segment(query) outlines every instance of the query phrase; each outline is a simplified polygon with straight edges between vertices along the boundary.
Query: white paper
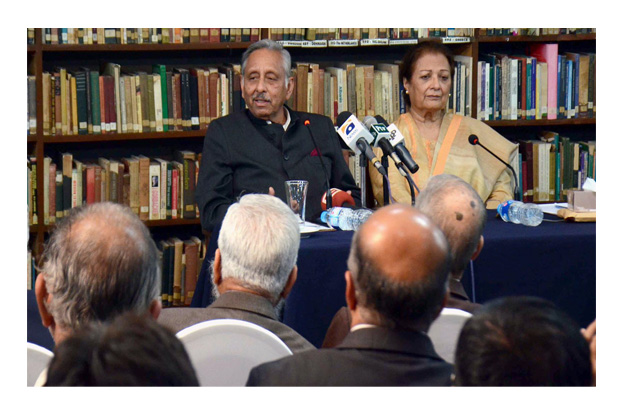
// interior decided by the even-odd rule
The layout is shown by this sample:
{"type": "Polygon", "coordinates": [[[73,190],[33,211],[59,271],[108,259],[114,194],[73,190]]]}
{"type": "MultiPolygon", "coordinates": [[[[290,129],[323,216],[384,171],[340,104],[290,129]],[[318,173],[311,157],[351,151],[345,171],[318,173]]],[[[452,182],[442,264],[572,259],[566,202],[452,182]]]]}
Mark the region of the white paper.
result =
{"type": "Polygon", "coordinates": [[[311,233],[322,231],[324,231],[333,230],[333,229],[327,226],[321,225],[306,221],[305,223],[301,224],[300,225],[300,234],[311,233]]]}

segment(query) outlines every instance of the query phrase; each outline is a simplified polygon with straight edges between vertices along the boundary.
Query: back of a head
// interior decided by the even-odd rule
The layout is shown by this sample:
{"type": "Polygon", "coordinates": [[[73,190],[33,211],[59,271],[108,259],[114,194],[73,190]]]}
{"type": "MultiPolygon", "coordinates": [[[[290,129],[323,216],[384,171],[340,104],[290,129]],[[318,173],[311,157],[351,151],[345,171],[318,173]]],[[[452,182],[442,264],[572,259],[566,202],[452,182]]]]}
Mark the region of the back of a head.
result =
{"type": "Polygon", "coordinates": [[[47,290],[52,296],[48,308],[58,325],[75,330],[93,321],[105,321],[129,310],[142,314],[148,311],[151,303],[158,297],[160,290],[160,268],[157,249],[147,228],[129,207],[109,202],[104,202],[72,209],[69,216],[60,221],[46,245],[42,270],[47,290]]]}
{"type": "Polygon", "coordinates": [[[251,194],[242,196],[240,200],[229,207],[222,224],[218,241],[221,258],[222,278],[233,278],[242,285],[253,290],[266,291],[275,301],[283,290],[289,275],[296,264],[300,240],[299,223],[296,216],[284,202],[276,197],[263,194],[251,194]]]}
{"type": "Polygon", "coordinates": [[[440,228],[447,238],[450,247],[452,258],[452,275],[462,274],[469,262],[479,243],[486,221],[486,212],[484,204],[477,192],[465,181],[457,176],[446,174],[442,174],[430,178],[426,187],[416,198],[415,207],[426,215],[440,228]]]}
{"type": "Polygon", "coordinates": [[[109,324],[93,324],[76,332],[58,345],[48,368],[46,386],[198,386],[198,380],[194,369],[183,345],[174,334],[151,318],[144,315],[140,316],[130,313],[118,317],[109,324]]]}
{"type": "Polygon", "coordinates": [[[489,302],[466,323],[461,332],[456,349],[456,384],[463,386],[590,386],[592,379],[589,345],[581,334],[579,326],[564,312],[548,301],[532,297],[506,297],[489,302]]]}
{"type": "Polygon", "coordinates": [[[366,312],[373,312],[378,324],[394,328],[426,330],[439,313],[446,295],[450,261],[448,246],[443,233],[425,215],[410,206],[397,204],[385,207],[374,213],[362,227],[358,229],[354,236],[348,262],[348,266],[355,284],[358,303],[364,307],[366,312]]]}

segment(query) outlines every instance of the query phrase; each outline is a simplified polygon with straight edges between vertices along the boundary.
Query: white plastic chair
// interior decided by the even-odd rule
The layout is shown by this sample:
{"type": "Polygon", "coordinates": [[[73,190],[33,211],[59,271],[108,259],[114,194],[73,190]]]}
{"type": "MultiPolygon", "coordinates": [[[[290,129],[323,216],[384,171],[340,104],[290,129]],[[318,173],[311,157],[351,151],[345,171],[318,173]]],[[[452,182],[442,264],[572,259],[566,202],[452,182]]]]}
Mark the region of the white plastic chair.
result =
{"type": "Polygon", "coordinates": [[[197,374],[200,386],[245,386],[250,370],[257,365],[291,355],[291,351],[281,339],[266,329],[255,324],[244,321],[232,319],[219,319],[198,323],[182,330],[176,334],[184,345],[197,374]]]}
{"type": "Polygon", "coordinates": [[[39,376],[48,365],[53,356],[53,353],[47,349],[33,343],[27,342],[27,386],[34,386],[39,376]]]}
{"type": "Polygon", "coordinates": [[[428,334],[432,341],[436,352],[446,361],[453,364],[454,360],[456,345],[460,332],[467,319],[471,318],[472,314],[462,310],[451,308],[443,308],[442,312],[435,320],[430,327],[428,334]]]}

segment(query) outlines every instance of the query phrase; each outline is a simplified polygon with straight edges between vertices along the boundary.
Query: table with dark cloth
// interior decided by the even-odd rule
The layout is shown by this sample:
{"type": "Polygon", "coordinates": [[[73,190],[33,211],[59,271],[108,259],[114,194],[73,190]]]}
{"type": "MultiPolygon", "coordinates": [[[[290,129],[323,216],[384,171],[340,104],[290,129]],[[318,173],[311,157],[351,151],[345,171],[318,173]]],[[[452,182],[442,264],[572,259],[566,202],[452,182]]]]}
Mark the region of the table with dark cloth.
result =
{"type": "MultiPolygon", "coordinates": [[[[596,318],[596,223],[544,222],[537,227],[528,227],[504,222],[495,215],[495,211],[488,211],[488,219],[484,233],[485,245],[480,255],[473,264],[473,279],[470,266],[463,279],[463,283],[470,297],[480,304],[497,297],[515,295],[531,295],[548,299],[567,312],[581,326],[586,326],[596,318]]],[[[337,232],[319,232],[302,239],[298,259],[298,279],[286,303],[283,318],[284,323],[292,327],[317,347],[321,346],[327,329],[336,311],[345,304],[345,287],[344,274],[353,232],[337,232]]],[[[558,220],[555,216],[545,215],[546,219],[558,220]]]]}

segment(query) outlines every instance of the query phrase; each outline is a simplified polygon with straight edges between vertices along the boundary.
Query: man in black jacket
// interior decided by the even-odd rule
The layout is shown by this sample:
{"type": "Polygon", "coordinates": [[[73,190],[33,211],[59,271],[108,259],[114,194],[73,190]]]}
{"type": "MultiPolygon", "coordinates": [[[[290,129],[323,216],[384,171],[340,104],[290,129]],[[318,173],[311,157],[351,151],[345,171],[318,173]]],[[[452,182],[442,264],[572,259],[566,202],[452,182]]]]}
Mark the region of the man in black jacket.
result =
{"type": "Polygon", "coordinates": [[[291,76],[291,61],[289,53],[277,43],[268,39],[264,39],[250,46],[243,55],[241,89],[248,109],[211,121],[205,137],[196,195],[203,229],[210,232],[220,224],[229,205],[244,193],[271,193],[286,202],[284,182],[288,180],[307,180],[309,184],[307,196],[306,221],[316,221],[321,212],[321,198],[329,185],[351,193],[356,203],[360,203],[360,191],[356,186],[341,151],[340,142],[330,119],[324,116],[294,111],[284,105],[294,91],[294,80],[291,76]]]}
{"type": "Polygon", "coordinates": [[[447,242],[443,234],[425,215],[408,205],[394,204],[378,210],[355,233],[345,275],[346,285],[346,301],[352,317],[351,331],[340,345],[335,348],[309,351],[258,366],[250,371],[247,386],[447,386],[451,384],[452,366],[437,355],[427,332],[432,321],[438,316],[447,299],[447,283],[451,260],[447,242]]]}

